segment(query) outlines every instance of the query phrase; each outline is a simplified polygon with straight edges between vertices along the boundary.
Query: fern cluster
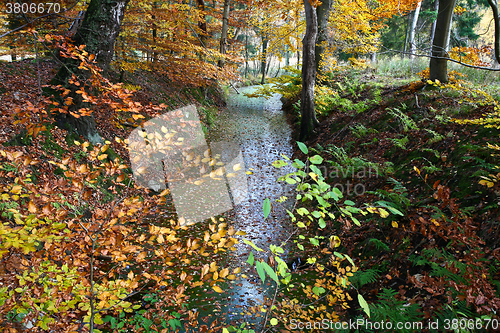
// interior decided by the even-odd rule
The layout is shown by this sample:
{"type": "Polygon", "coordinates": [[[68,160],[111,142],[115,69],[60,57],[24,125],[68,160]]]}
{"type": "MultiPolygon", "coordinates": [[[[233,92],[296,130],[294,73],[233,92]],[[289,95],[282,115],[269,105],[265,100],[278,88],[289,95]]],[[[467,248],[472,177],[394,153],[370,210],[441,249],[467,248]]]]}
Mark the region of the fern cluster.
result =
{"type": "Polygon", "coordinates": [[[376,269],[369,269],[365,270],[360,270],[356,271],[350,279],[349,281],[357,288],[361,288],[363,286],[367,284],[374,283],[377,281],[380,276],[380,271],[376,269]]]}

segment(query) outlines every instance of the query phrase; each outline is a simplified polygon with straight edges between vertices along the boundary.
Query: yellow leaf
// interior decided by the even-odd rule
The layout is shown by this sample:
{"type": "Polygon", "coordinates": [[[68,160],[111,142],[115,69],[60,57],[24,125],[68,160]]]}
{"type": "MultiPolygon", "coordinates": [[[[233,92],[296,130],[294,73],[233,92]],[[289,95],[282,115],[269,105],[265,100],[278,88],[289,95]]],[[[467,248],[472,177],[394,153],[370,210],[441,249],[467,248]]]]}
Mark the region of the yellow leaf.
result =
{"type": "Polygon", "coordinates": [[[382,208],[377,209],[379,210],[379,213],[382,218],[385,218],[390,215],[389,214],[385,209],[382,208]]]}
{"type": "Polygon", "coordinates": [[[247,234],[245,231],[238,231],[234,234],[241,236],[243,236],[247,234]]]}
{"type": "Polygon", "coordinates": [[[210,268],[209,271],[211,272],[215,272],[217,270],[217,266],[215,261],[210,264],[210,268]]]}
{"type": "Polygon", "coordinates": [[[415,166],[414,165],[414,169],[420,176],[420,170],[415,166]]]}
{"type": "Polygon", "coordinates": [[[330,248],[335,248],[340,246],[341,242],[340,238],[339,237],[335,235],[336,236],[331,236],[330,239],[330,248]]]}
{"type": "Polygon", "coordinates": [[[216,292],[221,293],[223,293],[223,291],[219,286],[215,285],[212,287],[216,292]]]}
{"type": "Polygon", "coordinates": [[[392,221],[392,225],[394,228],[398,228],[398,223],[396,221],[392,221]]]}
{"type": "Polygon", "coordinates": [[[164,238],[162,234],[160,234],[157,238],[158,243],[162,244],[163,242],[164,244],[164,238]]]}
{"type": "Polygon", "coordinates": [[[12,187],[11,192],[11,193],[15,194],[19,194],[21,192],[22,188],[20,185],[16,185],[12,187]]]}
{"type": "Polygon", "coordinates": [[[202,268],[201,276],[203,277],[205,275],[209,272],[209,268],[210,268],[208,264],[205,264],[202,268]]]}
{"type": "Polygon", "coordinates": [[[164,196],[165,196],[170,193],[169,189],[166,189],[162,191],[159,196],[163,197],[164,196]]]}
{"type": "Polygon", "coordinates": [[[98,156],[99,161],[100,160],[103,160],[109,156],[106,154],[102,154],[98,156]]]}
{"type": "Polygon", "coordinates": [[[227,268],[225,268],[221,270],[219,275],[221,278],[225,278],[229,273],[229,269],[227,268]]]}
{"type": "Polygon", "coordinates": [[[202,286],[203,284],[203,282],[201,281],[197,281],[192,284],[193,289],[195,287],[202,286]]]}
{"type": "Polygon", "coordinates": [[[241,165],[240,164],[236,164],[233,166],[233,170],[236,171],[240,170],[241,169],[241,165]]]}

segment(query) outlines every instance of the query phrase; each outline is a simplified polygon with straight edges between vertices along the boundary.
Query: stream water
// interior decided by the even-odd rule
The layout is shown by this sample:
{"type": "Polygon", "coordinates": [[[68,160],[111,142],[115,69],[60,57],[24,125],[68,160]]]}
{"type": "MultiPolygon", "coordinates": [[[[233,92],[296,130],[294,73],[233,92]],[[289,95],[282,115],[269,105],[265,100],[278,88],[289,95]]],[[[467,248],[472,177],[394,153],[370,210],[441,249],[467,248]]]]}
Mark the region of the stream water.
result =
{"type": "MultiPolygon", "coordinates": [[[[290,222],[285,205],[276,203],[276,199],[290,194],[285,186],[277,181],[279,177],[293,171],[292,167],[276,168],[271,165],[274,160],[282,159],[281,154],[292,157],[291,129],[281,108],[280,95],[275,95],[269,99],[259,98],[249,98],[243,95],[254,91],[255,87],[247,87],[240,90],[240,94],[233,93],[229,98],[228,104],[211,130],[209,139],[210,143],[223,142],[228,149],[222,150],[221,157],[222,161],[230,161],[236,156],[242,157],[245,170],[252,172],[245,180],[247,189],[230,214],[235,229],[247,232],[245,238],[254,242],[258,247],[268,250],[270,244],[280,245],[290,233],[290,222]],[[273,204],[270,216],[265,220],[262,207],[265,198],[269,198],[273,204]]],[[[251,315],[245,314],[249,307],[263,303],[265,296],[271,297],[273,284],[263,285],[255,272],[246,262],[251,248],[242,242],[236,246],[237,250],[227,254],[229,267],[242,267],[242,271],[248,278],[235,281],[227,286],[228,290],[214,301],[220,302],[220,309],[211,308],[210,304],[200,313],[216,318],[228,326],[246,322],[252,327],[259,328],[262,324],[264,313],[251,315]]],[[[262,256],[253,251],[257,259],[262,256]]],[[[193,300],[194,306],[197,300],[193,300]]]]}

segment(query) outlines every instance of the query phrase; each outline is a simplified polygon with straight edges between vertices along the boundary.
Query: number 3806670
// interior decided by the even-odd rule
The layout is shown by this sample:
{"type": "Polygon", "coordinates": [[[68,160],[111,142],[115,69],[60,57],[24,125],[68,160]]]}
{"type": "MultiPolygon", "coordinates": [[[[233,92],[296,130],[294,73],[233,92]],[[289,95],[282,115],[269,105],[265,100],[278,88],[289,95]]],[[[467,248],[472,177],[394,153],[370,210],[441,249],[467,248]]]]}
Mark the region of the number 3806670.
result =
{"type": "Polygon", "coordinates": [[[49,2],[36,4],[36,3],[27,4],[29,3],[8,2],[6,5],[6,14],[26,14],[30,13],[33,14],[54,13],[58,13],[61,11],[61,7],[59,3],[53,3],[49,2]]]}

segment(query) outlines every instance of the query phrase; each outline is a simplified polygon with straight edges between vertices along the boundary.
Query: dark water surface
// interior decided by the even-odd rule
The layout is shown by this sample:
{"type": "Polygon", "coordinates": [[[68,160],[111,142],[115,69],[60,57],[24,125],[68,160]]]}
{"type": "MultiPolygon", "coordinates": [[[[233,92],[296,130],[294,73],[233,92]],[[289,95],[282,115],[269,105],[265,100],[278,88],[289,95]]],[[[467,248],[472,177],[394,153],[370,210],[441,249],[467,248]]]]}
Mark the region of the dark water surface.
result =
{"type": "MultiPolygon", "coordinates": [[[[275,200],[288,194],[284,184],[277,182],[278,177],[294,171],[292,167],[274,168],[271,164],[274,160],[282,159],[281,154],[292,157],[291,129],[281,108],[280,96],[276,95],[269,99],[244,97],[244,93],[252,92],[256,88],[248,87],[240,90],[241,94],[231,94],[227,107],[218,118],[217,122],[210,131],[210,145],[218,142],[228,148],[221,153],[221,160],[226,163],[239,156],[244,161],[244,169],[253,173],[244,180],[247,191],[238,194],[238,201],[230,215],[235,229],[247,232],[245,238],[251,240],[260,248],[268,250],[270,244],[280,245],[287,238],[291,230],[289,217],[283,204],[278,204],[275,200]],[[269,198],[274,205],[269,218],[264,219],[262,204],[265,198],[269,198]]],[[[252,327],[259,328],[266,313],[247,315],[248,307],[264,303],[265,295],[272,298],[274,283],[264,287],[255,271],[245,262],[251,248],[242,242],[235,246],[237,250],[227,254],[227,266],[232,267],[242,267],[242,272],[248,276],[235,281],[227,286],[228,291],[211,300],[209,305],[200,294],[199,305],[196,299],[191,299],[191,308],[197,308],[203,316],[209,316],[212,320],[217,319],[227,326],[246,322],[252,327]],[[220,307],[215,305],[216,301],[220,303],[220,307]]],[[[265,256],[254,252],[255,258],[265,258],[265,256]]],[[[267,276],[266,283],[272,279],[267,276]]]]}

